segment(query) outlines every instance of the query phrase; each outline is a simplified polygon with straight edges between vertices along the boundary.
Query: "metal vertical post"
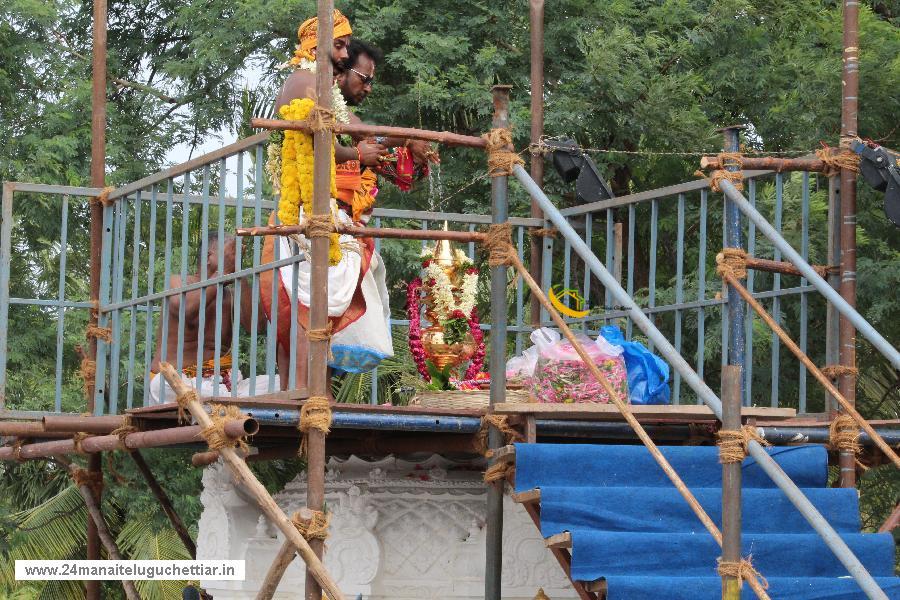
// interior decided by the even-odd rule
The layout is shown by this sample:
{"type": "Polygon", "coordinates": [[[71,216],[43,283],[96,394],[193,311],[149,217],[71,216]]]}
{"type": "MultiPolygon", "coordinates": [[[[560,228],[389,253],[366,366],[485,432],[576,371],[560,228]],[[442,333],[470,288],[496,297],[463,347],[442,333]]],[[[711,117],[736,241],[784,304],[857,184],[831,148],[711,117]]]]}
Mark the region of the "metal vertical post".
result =
{"type": "MultiPolygon", "coordinates": [[[[736,563],[741,560],[741,515],[742,501],[741,478],[742,462],[724,463],[722,469],[722,562],[736,563]]],[[[734,365],[726,365],[723,371],[721,396],[722,404],[722,430],[738,431],[741,427],[741,410],[742,398],[741,387],[743,378],[741,368],[734,365]]],[[[739,600],[741,596],[741,580],[734,577],[722,576],[722,600],[739,600]]]]}
{"type": "MultiPolygon", "coordinates": [[[[831,266],[841,264],[841,235],[840,218],[841,212],[840,177],[828,177],[828,196],[829,200],[828,217],[828,237],[827,264],[831,266]]],[[[826,302],[826,330],[825,363],[831,365],[838,364],[840,359],[839,348],[840,343],[839,326],[840,314],[832,302],[826,302]]],[[[839,290],[841,277],[839,273],[829,272],[827,280],[833,289],[839,290]]],[[[826,392],[825,397],[825,413],[832,413],[837,405],[835,399],[826,392]]]]}
{"type": "MultiPolygon", "coordinates": [[[[847,151],[851,139],[857,136],[859,79],[859,0],[843,0],[843,54],[841,124],[841,151],[847,151]]],[[[843,299],[852,307],[856,307],[856,172],[843,167],[840,175],[842,196],[841,201],[841,271],[840,292],[843,299]]],[[[845,367],[856,368],[856,331],[849,319],[842,317],[839,321],[840,343],[840,364],[845,367]]],[[[841,487],[856,487],[855,457],[852,452],[841,451],[839,457],[841,487]]],[[[857,377],[852,374],[844,374],[839,379],[839,391],[851,404],[855,404],[857,377]]]]}
{"type": "MultiPolygon", "coordinates": [[[[94,187],[105,187],[105,144],[107,61],[107,0],[95,0],[93,8],[92,84],[91,147],[91,182],[94,187]]],[[[91,301],[98,302],[100,287],[100,272],[103,218],[103,206],[95,200],[91,203],[90,250],[90,275],[91,301]]],[[[87,519],[87,560],[100,560],[101,544],[99,534],[93,519],[87,519]]],[[[86,599],[95,600],[101,598],[101,586],[99,581],[86,581],[86,599]]],[[[93,453],[88,460],[88,470],[93,473],[101,473],[101,453],[93,453]]],[[[95,361],[97,352],[97,338],[89,338],[88,355],[89,359],[95,361]]],[[[94,414],[94,396],[89,392],[86,399],[88,412],[94,414]]],[[[94,487],[94,494],[97,505],[103,507],[98,487],[94,487]]],[[[97,325],[97,314],[92,310],[88,321],[93,325],[97,325]]]]}
{"type": "MultiPolygon", "coordinates": [[[[544,0],[530,0],[531,54],[530,60],[531,100],[531,144],[538,143],[543,135],[543,90],[544,68],[544,0]]],[[[531,237],[530,272],[535,281],[541,281],[543,246],[542,238],[531,237]]],[[[543,186],[544,160],[542,154],[534,153],[531,157],[530,174],[538,186],[543,186]]],[[[530,304],[530,320],[533,328],[540,328],[541,316],[541,305],[533,298],[530,304]]],[[[531,199],[531,217],[536,218],[544,218],[536,199],[531,199]]]]}
{"type": "MultiPolygon", "coordinates": [[[[505,401],[506,380],[505,376],[507,319],[506,288],[507,284],[507,268],[503,266],[491,267],[491,297],[490,408],[505,401]]],[[[485,600],[501,600],[503,505],[503,491],[505,482],[502,480],[488,484],[486,519],[486,545],[485,600]]],[[[507,200],[508,176],[491,177],[492,224],[506,223],[508,217],[508,204],[507,200]]],[[[492,88],[494,112],[492,128],[509,128],[509,93],[512,86],[498,85],[492,88]]],[[[496,428],[490,427],[488,442],[489,448],[497,448],[503,443],[501,434],[496,428]]]]}
{"type": "MultiPolygon", "coordinates": [[[[735,290],[729,288],[727,309],[728,315],[728,359],[727,364],[739,367],[743,372],[745,359],[745,332],[744,321],[746,309],[743,301],[735,290]]],[[[724,222],[726,246],[732,248],[742,248],[741,229],[741,214],[739,208],[726,197],[726,222],[724,222]]],[[[746,127],[740,125],[719,129],[724,136],[724,152],[733,153],[739,151],[739,132],[746,127]]],[[[742,390],[741,397],[746,399],[747,395],[742,383],[742,390]]],[[[740,168],[731,166],[726,168],[731,171],[736,171],[740,168]]]]}
{"type": "MultiPolygon", "coordinates": [[[[333,82],[331,52],[333,45],[333,0],[318,0],[318,30],[316,84],[317,103],[326,111],[332,108],[332,88],[333,82]]],[[[328,324],[328,261],[330,237],[314,237],[311,241],[311,291],[309,315],[309,329],[324,330],[328,324]]],[[[331,131],[325,130],[314,133],[313,206],[313,215],[330,214],[331,167],[333,136],[331,131]]],[[[312,427],[307,433],[307,507],[315,511],[323,510],[325,495],[325,433],[312,427]]],[[[307,386],[310,397],[328,396],[327,340],[309,340],[307,386]]],[[[321,600],[323,590],[309,569],[306,576],[305,600],[321,600]]],[[[309,546],[320,559],[324,552],[324,540],[312,539],[309,546]]]]}

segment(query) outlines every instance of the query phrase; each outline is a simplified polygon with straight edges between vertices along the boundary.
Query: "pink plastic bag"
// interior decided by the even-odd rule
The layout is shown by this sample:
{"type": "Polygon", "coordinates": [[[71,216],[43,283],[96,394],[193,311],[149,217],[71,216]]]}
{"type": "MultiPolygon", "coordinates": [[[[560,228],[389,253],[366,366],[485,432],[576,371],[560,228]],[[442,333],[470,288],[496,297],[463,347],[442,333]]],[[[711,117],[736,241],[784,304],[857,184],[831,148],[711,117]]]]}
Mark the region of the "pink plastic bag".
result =
{"type": "MultiPolygon", "coordinates": [[[[547,403],[610,403],[610,398],[607,392],[597,380],[571,344],[566,340],[561,340],[558,333],[551,330],[550,340],[546,339],[536,345],[538,352],[533,374],[529,381],[531,390],[537,401],[547,403]]],[[[629,397],[626,370],[621,347],[611,345],[601,337],[595,341],[579,333],[577,338],[593,362],[610,383],[613,389],[623,401],[628,402],[629,397]]]]}

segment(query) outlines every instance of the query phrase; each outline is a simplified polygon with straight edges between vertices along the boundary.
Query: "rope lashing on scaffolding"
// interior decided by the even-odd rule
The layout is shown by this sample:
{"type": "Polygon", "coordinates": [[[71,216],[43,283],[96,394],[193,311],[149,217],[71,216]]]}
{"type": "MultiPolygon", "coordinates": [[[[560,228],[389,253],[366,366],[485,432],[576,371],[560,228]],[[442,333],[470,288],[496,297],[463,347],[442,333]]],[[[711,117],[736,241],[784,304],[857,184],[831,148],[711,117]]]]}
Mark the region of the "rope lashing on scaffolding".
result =
{"type": "Polygon", "coordinates": [[[829,379],[835,380],[843,376],[850,376],[857,377],[859,372],[856,367],[841,365],[828,365],[821,368],[822,374],[829,379]]]}
{"type": "Polygon", "coordinates": [[[485,139],[488,165],[488,173],[492,177],[508,176],[512,174],[514,165],[524,165],[524,161],[514,150],[511,131],[503,128],[495,128],[480,137],[485,139]]]}
{"type": "Polygon", "coordinates": [[[76,486],[87,486],[94,494],[97,498],[101,495],[104,484],[103,475],[102,471],[92,472],[85,469],[77,468],[70,471],[70,476],[76,486]]]}
{"type": "Polygon", "coordinates": [[[244,415],[237,406],[231,405],[209,404],[211,424],[203,428],[200,435],[207,443],[211,450],[219,450],[223,448],[237,448],[245,453],[249,453],[249,447],[244,437],[232,438],[225,433],[225,424],[229,421],[242,419],[244,415]]]}
{"type": "Polygon", "coordinates": [[[761,436],[760,436],[756,427],[744,425],[740,430],[721,430],[716,433],[718,448],[719,446],[719,462],[722,464],[741,463],[747,455],[750,441],[755,441],[761,445],[766,446],[771,445],[761,436]]]}
{"type": "Polygon", "coordinates": [[[334,130],[336,123],[335,111],[323,107],[315,103],[309,113],[305,122],[310,131],[314,134],[326,131],[330,131],[334,130]]]}
{"type": "Polygon", "coordinates": [[[306,237],[311,238],[328,237],[336,231],[332,215],[330,214],[311,214],[305,216],[305,233],[306,237]]]}
{"type": "Polygon", "coordinates": [[[300,412],[300,420],[298,426],[299,431],[303,434],[298,455],[302,456],[307,453],[308,439],[307,433],[312,429],[316,429],[327,435],[330,431],[330,427],[332,422],[332,414],[329,399],[324,396],[310,396],[303,405],[300,412]]]}
{"type": "Polygon", "coordinates": [[[747,274],[747,260],[748,256],[746,252],[739,248],[723,248],[721,252],[716,255],[717,273],[723,278],[727,275],[739,280],[745,278],[747,274]]]}
{"type": "Polygon", "coordinates": [[[516,250],[511,241],[512,227],[509,223],[491,224],[481,244],[489,251],[489,266],[493,267],[502,266],[509,266],[514,264],[514,259],[517,257],[516,250]]]}
{"type": "Polygon", "coordinates": [[[112,186],[104,187],[99,195],[91,198],[90,203],[98,203],[104,206],[110,206],[115,204],[115,200],[110,200],[109,195],[116,189],[112,186]]]}
{"type": "Polygon", "coordinates": [[[851,416],[844,414],[840,414],[833,419],[829,428],[829,445],[833,450],[853,453],[855,455],[861,451],[861,446],[859,443],[860,431],[856,422],[851,416]]]}
{"type": "Polygon", "coordinates": [[[534,238],[538,238],[539,237],[544,238],[548,237],[552,238],[556,238],[558,234],[558,229],[554,227],[548,228],[537,228],[529,230],[529,235],[534,238]]]}
{"type": "Polygon", "coordinates": [[[75,453],[87,456],[89,454],[82,448],[82,444],[85,439],[92,437],[91,434],[84,432],[78,432],[73,435],[72,439],[74,446],[74,451],[75,453]]]}
{"type": "Polygon", "coordinates": [[[329,528],[331,517],[331,513],[315,510],[310,510],[313,516],[311,520],[308,521],[302,518],[299,512],[295,512],[291,519],[291,522],[301,535],[308,541],[315,539],[324,540],[328,538],[329,534],[329,528]]]}
{"type": "Polygon", "coordinates": [[[93,324],[88,324],[86,330],[86,337],[89,338],[101,339],[109,343],[112,341],[112,332],[111,328],[100,327],[93,324]]]}
{"type": "Polygon", "coordinates": [[[80,367],[80,375],[83,380],[85,397],[89,399],[93,395],[96,373],[96,362],[86,357],[82,359],[80,367]]]}
{"type": "Polygon", "coordinates": [[[309,329],[307,332],[307,337],[310,342],[324,341],[326,344],[328,360],[333,361],[334,357],[332,351],[331,342],[333,326],[331,321],[329,321],[327,327],[322,329],[309,329]]]}
{"type": "Polygon", "coordinates": [[[700,170],[695,171],[694,175],[707,179],[713,192],[721,192],[720,182],[724,180],[728,181],[738,190],[743,190],[743,156],[740,152],[730,153],[724,152],[717,155],[719,164],[722,168],[711,171],[709,178],[700,170]],[[734,171],[727,170],[729,167],[738,169],[734,171]]]}
{"type": "Polygon", "coordinates": [[[856,173],[860,172],[859,171],[860,156],[849,149],[850,142],[856,138],[850,137],[846,139],[842,138],[839,148],[831,147],[823,143],[824,147],[815,151],[816,157],[824,163],[827,168],[823,173],[826,176],[834,176],[839,174],[842,169],[847,169],[856,173]]]}
{"type": "MultiPolygon", "coordinates": [[[[743,581],[750,577],[754,577],[758,579],[763,589],[768,589],[769,585],[766,579],[752,566],[752,556],[748,556],[742,559],[738,562],[727,562],[722,560],[721,557],[717,558],[717,572],[722,577],[732,577],[738,580],[740,588],[743,586],[743,581]]],[[[770,597],[767,594],[763,596],[767,599],[770,597]]]]}
{"type": "Polygon", "coordinates": [[[176,402],[178,406],[178,422],[188,422],[187,415],[190,412],[189,407],[192,402],[200,402],[200,398],[195,389],[188,389],[183,393],[176,396],[176,402]]]}
{"type": "Polygon", "coordinates": [[[499,481],[503,481],[515,476],[515,466],[512,464],[504,462],[499,462],[492,465],[484,472],[484,476],[483,478],[485,483],[493,483],[499,481]]]}
{"type": "Polygon", "coordinates": [[[481,417],[481,425],[478,431],[475,435],[475,447],[479,453],[485,456],[489,455],[488,439],[490,427],[496,428],[504,437],[504,445],[512,443],[516,441],[524,441],[524,436],[519,432],[509,425],[507,415],[487,414],[481,417]]]}
{"type": "Polygon", "coordinates": [[[132,433],[136,433],[140,430],[132,424],[131,417],[130,415],[124,415],[122,424],[118,427],[110,432],[111,435],[116,435],[119,439],[119,449],[124,451],[133,452],[134,450],[126,445],[125,438],[132,433]]]}

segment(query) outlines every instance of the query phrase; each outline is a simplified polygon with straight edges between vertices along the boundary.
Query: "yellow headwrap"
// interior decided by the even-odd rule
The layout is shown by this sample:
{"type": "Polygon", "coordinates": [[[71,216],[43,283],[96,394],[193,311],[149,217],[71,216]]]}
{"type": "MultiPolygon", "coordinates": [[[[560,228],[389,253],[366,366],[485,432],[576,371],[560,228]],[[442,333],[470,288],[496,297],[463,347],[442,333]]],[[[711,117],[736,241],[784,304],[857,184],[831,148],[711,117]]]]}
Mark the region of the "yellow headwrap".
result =
{"type": "MultiPolygon", "coordinates": [[[[313,60],[314,56],[311,51],[317,47],[318,21],[317,16],[307,20],[300,25],[298,29],[298,34],[299,44],[296,49],[294,57],[291,61],[292,64],[298,64],[301,59],[313,60]]],[[[337,38],[352,35],[352,30],[349,20],[339,10],[335,9],[333,19],[334,23],[333,34],[333,38],[337,38]]]]}

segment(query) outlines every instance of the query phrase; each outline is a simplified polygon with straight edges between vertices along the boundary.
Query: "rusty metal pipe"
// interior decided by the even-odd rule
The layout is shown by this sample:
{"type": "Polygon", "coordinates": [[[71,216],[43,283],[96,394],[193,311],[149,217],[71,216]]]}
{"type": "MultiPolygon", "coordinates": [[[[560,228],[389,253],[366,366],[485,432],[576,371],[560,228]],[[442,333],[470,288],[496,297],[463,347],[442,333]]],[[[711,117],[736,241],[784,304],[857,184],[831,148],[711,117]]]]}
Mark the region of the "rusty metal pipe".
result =
{"type": "MultiPolygon", "coordinates": [[[[431,230],[418,230],[397,228],[358,227],[352,226],[338,226],[335,231],[340,234],[347,234],[355,237],[418,240],[448,240],[461,243],[480,242],[485,239],[485,234],[478,232],[431,230]]],[[[276,235],[306,234],[307,224],[297,225],[267,226],[240,228],[236,229],[236,235],[242,237],[276,235]]]]}
{"type": "Polygon", "coordinates": [[[71,433],[82,432],[97,434],[107,434],[116,429],[124,424],[124,417],[120,415],[96,416],[97,417],[81,416],[57,416],[50,415],[42,417],[42,426],[45,431],[54,431],[71,433]]]}
{"type": "MultiPolygon", "coordinates": [[[[203,427],[195,425],[132,433],[125,436],[124,443],[127,448],[135,449],[168,446],[203,441],[200,435],[203,427]]],[[[43,458],[74,453],[76,445],[72,439],[22,445],[20,455],[24,459],[43,458]]],[[[93,453],[120,449],[120,437],[113,435],[99,435],[84,439],[81,443],[81,448],[84,452],[93,453]]],[[[234,438],[255,434],[260,426],[252,417],[245,418],[226,421],[224,428],[227,436],[234,438]]],[[[0,460],[14,459],[13,448],[0,448],[0,460]]]]}
{"type": "MultiPolygon", "coordinates": [[[[830,168],[822,161],[817,159],[795,158],[755,157],[741,157],[741,165],[743,169],[752,170],[773,170],[778,172],[791,171],[820,172],[827,172],[830,168]]],[[[700,169],[723,169],[722,163],[718,156],[703,156],[700,161],[700,169]]]]}
{"type": "Polygon", "coordinates": [[[0,422],[0,436],[33,437],[54,437],[57,435],[68,435],[64,432],[45,430],[41,422],[34,421],[26,422],[18,422],[9,421],[5,422],[0,422]]]}
{"type": "MultiPolygon", "coordinates": [[[[747,257],[746,262],[746,268],[755,270],[799,276],[803,276],[802,272],[790,262],[769,260],[770,259],[762,259],[754,257],[747,257]]],[[[832,268],[820,265],[810,265],[812,269],[822,277],[827,277],[832,268]]]]}
{"type": "MultiPolygon", "coordinates": [[[[337,135],[346,134],[356,137],[381,136],[386,137],[395,137],[435,142],[449,146],[461,146],[477,148],[484,148],[486,144],[485,140],[480,137],[463,135],[449,132],[439,132],[421,129],[361,124],[345,124],[337,123],[332,127],[332,132],[337,135]]],[[[312,133],[306,121],[292,121],[254,118],[250,121],[252,127],[265,129],[302,131],[306,133],[312,133]]]]}

